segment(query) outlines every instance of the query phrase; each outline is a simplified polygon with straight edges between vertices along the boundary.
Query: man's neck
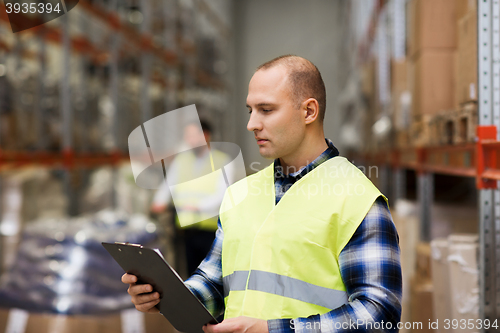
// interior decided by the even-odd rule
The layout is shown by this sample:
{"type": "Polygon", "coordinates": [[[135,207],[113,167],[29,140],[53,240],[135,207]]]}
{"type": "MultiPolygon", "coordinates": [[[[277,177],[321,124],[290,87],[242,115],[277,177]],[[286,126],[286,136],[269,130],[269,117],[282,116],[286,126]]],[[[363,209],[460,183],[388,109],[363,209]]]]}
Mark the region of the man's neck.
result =
{"type": "Polygon", "coordinates": [[[321,139],[309,140],[312,142],[304,142],[296,153],[291,156],[283,157],[279,158],[282,169],[284,174],[288,174],[293,173],[298,171],[309,164],[313,161],[328,148],[328,146],[323,136],[321,139]]]}

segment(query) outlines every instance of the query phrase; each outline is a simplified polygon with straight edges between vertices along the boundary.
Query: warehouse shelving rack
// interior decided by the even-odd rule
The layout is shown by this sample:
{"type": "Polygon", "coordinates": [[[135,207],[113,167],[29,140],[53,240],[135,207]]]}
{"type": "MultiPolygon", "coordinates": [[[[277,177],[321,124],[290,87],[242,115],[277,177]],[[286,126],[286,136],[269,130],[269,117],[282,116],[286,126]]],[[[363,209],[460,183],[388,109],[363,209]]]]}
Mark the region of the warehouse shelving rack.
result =
{"type": "MultiPolygon", "coordinates": [[[[12,53],[22,61],[35,61],[39,66],[36,79],[37,97],[44,96],[47,91],[43,81],[49,73],[47,62],[49,45],[54,46],[58,53],[63,55],[57,70],[62,72],[59,84],[51,89],[59,92],[60,100],[58,111],[62,126],[60,149],[49,151],[44,141],[41,120],[45,113],[42,104],[33,106],[36,122],[35,130],[38,140],[31,150],[0,150],[0,195],[7,190],[6,176],[20,169],[42,168],[52,170],[58,179],[62,176],[63,188],[68,198],[68,215],[80,214],[78,195],[84,193],[75,184],[88,177],[91,170],[102,167],[111,168],[114,184],[118,178],[118,166],[129,163],[127,137],[130,130],[161,113],[189,104],[206,102],[206,107],[225,108],[229,85],[227,75],[215,71],[209,72],[197,65],[197,61],[202,61],[196,46],[197,37],[205,37],[197,24],[202,16],[216,33],[216,42],[224,45],[231,44],[232,33],[229,20],[224,21],[224,16],[214,10],[214,3],[206,0],[171,0],[158,1],[148,0],[80,0],[75,10],[81,12],[80,16],[76,15],[78,34],[70,34],[68,15],[64,15],[56,21],[29,29],[35,48],[26,49],[0,39],[0,61],[2,61],[2,51],[6,54],[12,53]],[[85,143],[78,147],[73,140],[72,126],[73,118],[82,120],[87,124],[88,117],[73,105],[70,97],[75,91],[70,89],[70,66],[70,58],[77,67],[71,69],[81,73],[77,85],[78,93],[85,99],[95,93],[95,88],[87,87],[92,78],[87,71],[91,65],[102,76],[104,65],[108,66],[108,79],[98,87],[105,89],[110,101],[117,109],[134,98],[123,99],[125,93],[123,80],[131,77],[140,84],[132,87],[134,96],[139,95],[140,99],[126,109],[130,113],[138,109],[140,113],[115,115],[109,130],[113,141],[110,147],[89,147],[87,134],[83,136],[85,143]],[[134,26],[117,13],[119,6],[136,6],[143,14],[143,24],[134,26]],[[90,21],[104,28],[108,43],[96,42],[93,34],[88,32],[90,21]],[[123,73],[124,63],[132,58],[140,71],[123,73]],[[150,89],[160,90],[163,96],[153,102],[149,93],[150,89]],[[155,16],[165,22],[154,30],[152,24],[155,16]],[[182,21],[186,13],[192,19],[188,22],[182,21]],[[155,104],[161,100],[161,110],[155,104]],[[156,4],[155,11],[150,7],[156,4]]],[[[16,244],[18,235],[0,235],[0,255],[5,244],[16,244]]],[[[4,4],[0,3],[0,29],[8,27],[9,23],[4,4]]],[[[116,189],[111,189],[111,204],[117,204],[116,189]]],[[[222,6],[229,5],[228,1],[222,0],[216,3],[222,6]]],[[[0,200],[0,214],[3,214],[3,200],[0,200]]],[[[228,61],[225,51],[220,59],[228,61]]],[[[90,106],[86,106],[82,112],[88,112],[90,106]]],[[[24,20],[32,20],[25,15],[24,20]]],[[[102,90],[96,96],[102,96],[102,90]]]]}
{"type": "MultiPolygon", "coordinates": [[[[111,33],[108,44],[104,45],[94,43],[90,35],[70,35],[67,14],[58,18],[58,24],[45,24],[30,29],[39,46],[35,51],[25,50],[17,55],[40,62],[41,66],[39,74],[40,78],[45,77],[47,70],[44,61],[47,42],[56,45],[62,54],[61,62],[62,74],[58,89],[60,97],[60,115],[62,122],[61,149],[57,151],[46,151],[42,145],[31,151],[0,151],[0,193],[2,172],[20,168],[34,166],[65,171],[65,186],[69,192],[70,172],[108,166],[113,168],[128,160],[127,144],[122,122],[129,120],[115,116],[110,132],[113,138],[112,146],[95,151],[84,148],[75,151],[71,130],[71,123],[77,115],[71,104],[70,95],[69,59],[77,56],[82,67],[87,63],[99,66],[109,62],[109,75],[108,86],[110,99],[115,106],[119,105],[120,74],[117,62],[127,57],[134,57],[138,59],[140,84],[140,119],[136,119],[141,123],[154,117],[151,99],[148,92],[154,82],[165,93],[164,104],[165,110],[172,110],[187,102],[194,103],[195,98],[186,98],[188,89],[207,91],[212,96],[225,94],[228,86],[223,77],[206,72],[202,69],[196,67],[197,53],[195,42],[200,33],[195,26],[197,19],[202,15],[213,25],[220,36],[226,40],[231,38],[230,28],[206,0],[193,0],[191,6],[181,6],[181,0],[156,1],[158,11],[153,13],[150,8],[154,3],[150,0],[126,1],[118,0],[112,1],[80,0],[76,8],[84,15],[106,27],[111,33]],[[139,7],[143,14],[143,22],[138,28],[123,20],[117,12],[119,5],[125,2],[139,7]],[[152,35],[151,19],[153,15],[163,15],[165,23],[162,29],[160,41],[152,35]],[[178,15],[188,10],[192,20],[188,23],[182,21],[183,29],[179,31],[178,15]]],[[[0,3],[0,24],[9,25],[4,5],[0,3]]],[[[0,40],[0,51],[11,52],[8,45],[0,40]]],[[[33,20],[29,16],[24,16],[24,20],[33,20]]],[[[36,110],[39,120],[41,116],[40,110],[36,110]]],[[[85,84],[85,77],[78,79],[85,84]]],[[[44,89],[41,82],[38,88],[44,89]]],[[[38,135],[42,134],[38,127],[38,135]]]]}
{"type": "MultiPolygon", "coordinates": [[[[120,21],[119,16],[109,8],[114,3],[110,1],[108,8],[87,0],[83,0],[77,5],[84,9],[86,13],[98,19],[109,28],[117,32],[112,41],[109,53],[99,48],[83,36],[71,37],[67,34],[68,29],[60,29],[44,25],[38,26],[31,29],[41,40],[61,45],[64,56],[64,69],[61,84],[64,128],[69,129],[68,124],[71,120],[71,107],[69,106],[68,61],[72,52],[85,55],[94,62],[98,64],[109,56],[111,60],[111,85],[110,89],[113,101],[117,102],[118,97],[116,92],[118,88],[116,63],[124,49],[119,47],[120,39],[125,38],[143,52],[141,59],[142,77],[143,81],[142,90],[144,98],[141,99],[143,115],[143,121],[151,119],[150,103],[147,92],[150,81],[155,81],[168,88],[179,90],[179,83],[167,78],[162,78],[158,75],[152,76],[151,69],[151,55],[162,62],[171,70],[175,71],[192,57],[196,50],[192,40],[194,36],[178,36],[174,28],[165,32],[173,36],[166,37],[171,44],[168,49],[154,44],[148,26],[147,17],[140,31],[120,21]],[[173,52],[172,48],[178,50],[173,52]]],[[[58,162],[61,158],[54,154],[40,153],[31,154],[19,153],[10,153],[6,155],[0,153],[0,167],[9,161],[24,165],[30,161],[36,162],[42,158],[44,166],[51,161],[58,162]],[[19,159],[19,163],[15,162],[19,159]]],[[[222,91],[225,89],[225,83],[202,70],[191,69],[183,79],[204,88],[222,91]]],[[[203,13],[212,20],[222,36],[228,38],[231,34],[230,30],[204,0],[196,0],[196,8],[200,8],[203,13]]],[[[76,164],[87,165],[88,156],[81,156],[72,152],[70,146],[70,133],[65,133],[64,161],[72,160],[76,164]]],[[[122,157],[123,153],[113,152],[109,154],[97,154],[93,156],[94,164],[96,159],[102,158],[102,163],[107,164],[110,160],[115,161],[117,156],[122,157]]],[[[0,21],[8,22],[4,4],[0,4],[0,21]]],[[[22,57],[35,58],[39,56],[31,52],[23,52],[22,57]]],[[[166,11],[176,8],[175,1],[164,2],[168,5],[175,4],[166,9],[166,11]]],[[[6,43],[1,43],[0,48],[5,50],[10,51],[6,43]]],[[[148,1],[141,1],[142,7],[146,8],[150,5],[148,1]]],[[[64,16],[59,19],[66,25],[64,16]]],[[[25,15],[24,20],[34,20],[25,15]]]]}
{"type": "MultiPolygon", "coordinates": [[[[370,152],[358,157],[381,167],[381,178],[385,171],[391,170],[394,199],[403,197],[405,186],[404,170],[415,170],[417,177],[417,197],[420,213],[420,238],[424,241],[430,241],[431,233],[431,215],[434,193],[434,174],[475,178],[478,194],[479,273],[480,319],[500,320],[500,4],[498,0],[477,0],[478,24],[478,122],[475,142],[467,144],[429,147],[418,147],[370,152]]],[[[378,0],[378,6],[372,21],[376,21],[382,7],[386,2],[378,0]]],[[[483,328],[481,332],[492,333],[500,330],[483,328]]],[[[365,44],[359,54],[365,54],[365,44]]],[[[368,40],[374,39],[368,35],[368,40]]]]}
{"type": "MultiPolygon", "coordinates": [[[[500,131],[500,13],[500,5],[498,0],[478,0],[478,84],[479,96],[478,100],[479,108],[478,142],[490,139],[489,148],[484,151],[488,164],[484,164],[485,172],[491,171],[491,176],[499,176],[497,155],[500,157],[500,131]]],[[[479,282],[480,286],[480,313],[482,318],[496,319],[500,317],[500,259],[500,194],[498,178],[491,178],[478,180],[480,214],[479,215],[480,258],[479,262],[480,272],[479,282]]]]}
{"type": "MultiPolygon", "coordinates": [[[[62,29],[43,24],[29,30],[44,42],[60,44],[63,54],[63,73],[60,86],[63,124],[63,150],[59,153],[40,151],[26,152],[0,151],[0,169],[24,166],[34,164],[48,167],[53,166],[70,167],[74,166],[91,167],[101,165],[113,165],[128,158],[127,154],[116,147],[110,151],[97,153],[74,152],[72,148],[70,126],[72,112],[69,99],[69,59],[73,52],[87,57],[93,62],[98,64],[110,58],[110,89],[112,100],[117,106],[118,72],[117,61],[126,50],[120,46],[120,40],[125,39],[142,52],[141,59],[142,96],[141,101],[142,122],[152,118],[150,101],[147,92],[150,82],[157,82],[164,88],[173,89],[178,92],[183,80],[190,81],[191,88],[193,85],[215,91],[224,91],[227,84],[200,69],[189,68],[183,78],[171,79],[172,75],[152,75],[152,57],[164,64],[167,72],[178,70],[180,66],[185,66],[195,54],[194,35],[180,35],[173,24],[166,26],[165,37],[170,45],[164,47],[153,43],[147,14],[150,1],[141,0],[140,5],[145,14],[140,30],[122,22],[115,10],[118,1],[109,1],[105,7],[103,2],[84,0],[80,0],[78,6],[87,14],[99,20],[110,29],[115,31],[109,50],[101,50],[89,40],[82,36],[70,37],[66,25],[67,15],[60,17],[62,29]]],[[[205,0],[193,0],[196,10],[192,9],[190,15],[195,15],[199,12],[208,17],[224,38],[228,38],[232,35],[229,28],[205,0]]],[[[165,14],[174,19],[179,5],[177,0],[165,1],[165,14]]],[[[0,22],[9,23],[4,4],[0,4],[0,22]]],[[[35,59],[40,55],[28,51],[22,53],[23,57],[35,59]]],[[[0,49],[11,51],[7,45],[0,41],[0,49]]],[[[180,101],[170,101],[174,109],[180,101]]],[[[34,20],[25,15],[24,20],[34,20]]],[[[195,30],[189,33],[196,34],[195,30]]]]}

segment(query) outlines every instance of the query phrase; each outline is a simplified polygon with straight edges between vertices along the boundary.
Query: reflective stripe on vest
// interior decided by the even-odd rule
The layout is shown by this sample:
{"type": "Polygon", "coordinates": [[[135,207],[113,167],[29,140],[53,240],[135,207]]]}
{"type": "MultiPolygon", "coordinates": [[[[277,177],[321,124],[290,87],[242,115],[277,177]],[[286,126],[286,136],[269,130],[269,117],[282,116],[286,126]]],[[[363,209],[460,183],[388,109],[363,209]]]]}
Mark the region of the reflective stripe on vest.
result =
{"type": "Polygon", "coordinates": [[[229,192],[236,194],[248,189],[247,195],[242,202],[231,208],[228,197],[223,200],[220,216],[224,235],[222,249],[222,268],[225,299],[225,318],[244,316],[263,319],[296,318],[325,313],[347,302],[348,298],[338,262],[338,257],[381,192],[360,171],[343,157],[335,157],[321,164],[289,188],[278,204],[275,204],[274,171],[273,165],[231,186],[229,192]]]}
{"type": "Polygon", "coordinates": [[[228,297],[229,291],[240,291],[245,290],[248,280],[248,289],[258,291],[269,293],[290,298],[309,303],[314,304],[327,308],[334,309],[348,302],[348,297],[346,292],[317,286],[291,277],[263,271],[252,270],[249,277],[249,271],[236,271],[229,275],[223,278],[224,290],[224,297],[228,297]]]}

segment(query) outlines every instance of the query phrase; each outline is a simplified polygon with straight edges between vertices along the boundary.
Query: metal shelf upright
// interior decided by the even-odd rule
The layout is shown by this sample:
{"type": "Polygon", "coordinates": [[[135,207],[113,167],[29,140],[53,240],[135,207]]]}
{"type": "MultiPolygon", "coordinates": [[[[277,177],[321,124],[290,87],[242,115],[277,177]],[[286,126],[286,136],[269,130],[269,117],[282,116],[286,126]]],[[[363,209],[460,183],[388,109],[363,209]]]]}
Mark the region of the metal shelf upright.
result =
{"type": "MultiPolygon", "coordinates": [[[[500,137],[500,83],[500,6],[498,0],[478,0],[478,101],[479,123],[478,127],[479,140],[486,139],[499,141],[500,137]]],[[[494,320],[500,318],[500,193],[498,187],[498,180],[479,179],[477,183],[479,194],[479,228],[480,250],[479,260],[480,314],[482,319],[494,320]]],[[[493,141],[489,158],[495,160],[499,145],[493,141]]],[[[484,332],[493,332],[493,330],[484,330],[484,332]]]]}
{"type": "MultiPolygon", "coordinates": [[[[476,142],[467,144],[430,147],[418,147],[370,152],[356,158],[381,166],[391,166],[392,193],[395,199],[404,197],[405,185],[404,169],[414,170],[417,175],[417,197],[420,210],[420,238],[425,241],[430,241],[430,227],[434,194],[434,175],[439,174],[475,178],[478,191],[479,277],[479,311],[482,322],[487,319],[492,323],[496,320],[500,320],[500,0],[477,0],[478,48],[478,125],[476,131],[476,142]]],[[[384,2],[379,0],[371,23],[372,29],[369,30],[367,40],[361,44],[358,50],[362,59],[373,40],[373,26],[377,19],[384,2]]],[[[500,332],[498,328],[485,329],[483,325],[482,333],[500,332]]]]}

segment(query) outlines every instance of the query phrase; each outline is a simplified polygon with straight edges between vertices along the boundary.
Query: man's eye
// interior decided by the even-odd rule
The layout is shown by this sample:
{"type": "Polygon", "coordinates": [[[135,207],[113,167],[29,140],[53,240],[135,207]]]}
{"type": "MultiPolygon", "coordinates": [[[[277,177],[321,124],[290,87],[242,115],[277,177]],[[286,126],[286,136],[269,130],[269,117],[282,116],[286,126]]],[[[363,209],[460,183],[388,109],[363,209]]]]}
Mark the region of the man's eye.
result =
{"type": "Polygon", "coordinates": [[[266,109],[262,109],[263,112],[269,112],[272,110],[266,109]]]}
{"type": "Polygon", "coordinates": [[[248,113],[251,114],[252,112],[251,108],[250,110],[249,108],[248,113]]]}

